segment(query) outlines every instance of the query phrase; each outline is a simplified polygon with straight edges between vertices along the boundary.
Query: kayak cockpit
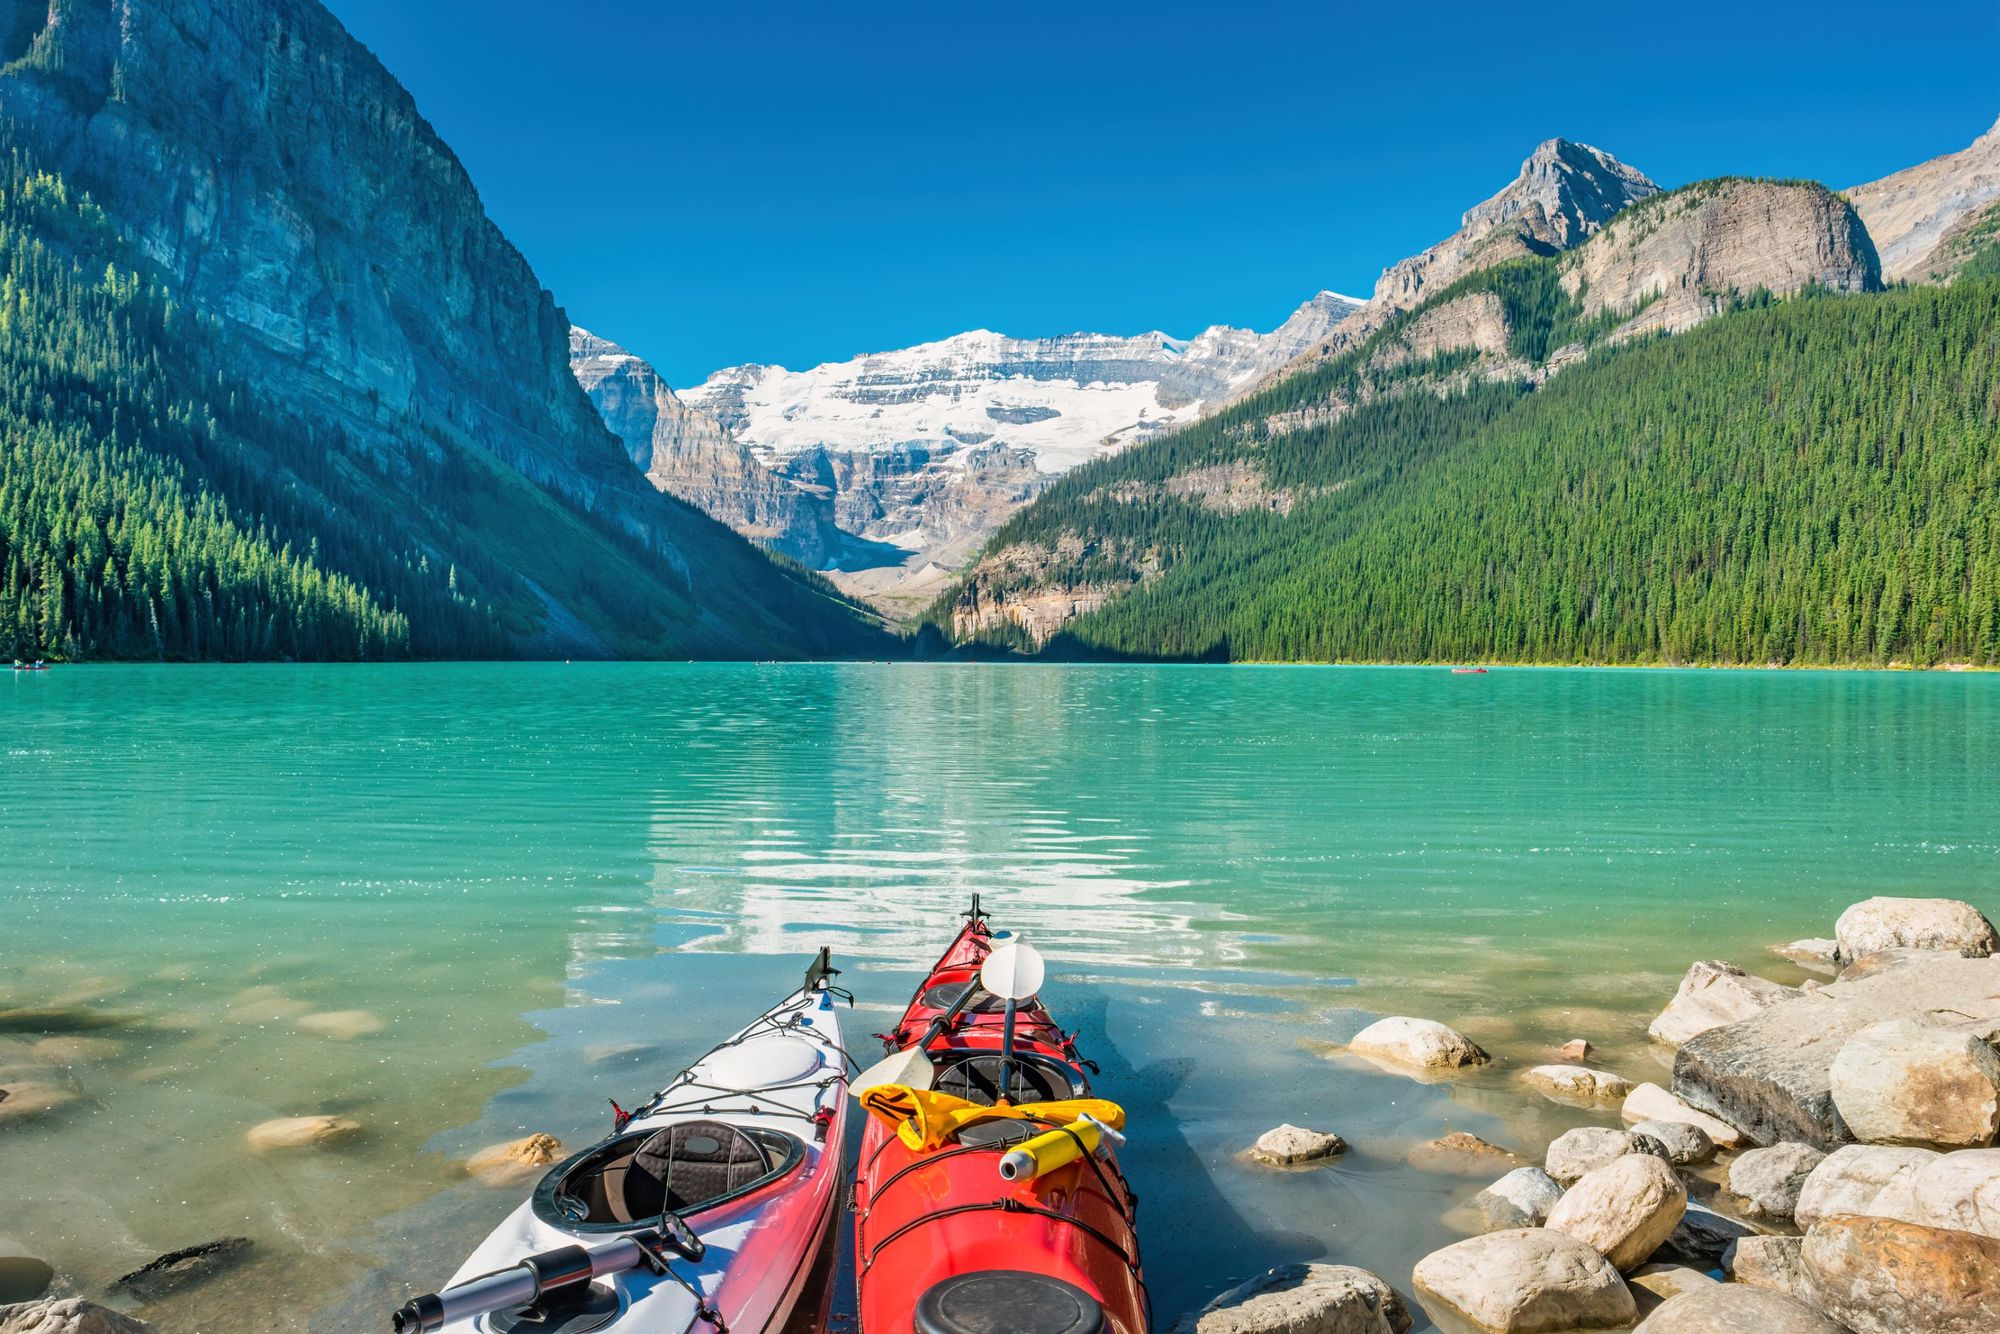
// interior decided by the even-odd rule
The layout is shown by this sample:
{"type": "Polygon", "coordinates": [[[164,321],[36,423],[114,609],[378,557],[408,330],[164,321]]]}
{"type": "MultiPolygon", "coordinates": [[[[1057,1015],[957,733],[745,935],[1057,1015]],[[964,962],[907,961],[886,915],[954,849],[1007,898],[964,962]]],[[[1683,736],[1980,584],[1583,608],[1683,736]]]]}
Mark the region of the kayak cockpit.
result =
{"type": "MultiPolygon", "coordinates": [[[[1000,1052],[992,1050],[934,1049],[929,1053],[937,1072],[932,1087],[937,1091],[983,1105],[994,1105],[999,1099],[1004,1061],[1000,1052]]],[[[1039,1053],[1017,1050],[1012,1059],[1008,1082],[1008,1101],[1017,1104],[1063,1100],[1089,1096],[1088,1082],[1079,1070],[1065,1063],[1039,1053]]]]}
{"type": "Polygon", "coordinates": [[[531,1200],[534,1213],[543,1223],[577,1232],[625,1230],[658,1218],[664,1208],[681,1217],[753,1194],[796,1170],[805,1158],[805,1144],[795,1136],[767,1127],[737,1125],[715,1120],[692,1120],[625,1133],[603,1142],[554,1167],[544,1178],[531,1200]]]}

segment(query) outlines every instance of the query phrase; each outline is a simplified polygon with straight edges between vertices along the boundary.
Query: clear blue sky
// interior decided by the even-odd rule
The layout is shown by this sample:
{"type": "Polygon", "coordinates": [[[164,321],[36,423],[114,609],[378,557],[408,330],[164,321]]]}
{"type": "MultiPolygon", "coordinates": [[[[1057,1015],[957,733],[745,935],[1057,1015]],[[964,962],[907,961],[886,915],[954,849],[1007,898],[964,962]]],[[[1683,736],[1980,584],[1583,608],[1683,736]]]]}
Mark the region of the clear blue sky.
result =
{"type": "Polygon", "coordinates": [[[1365,296],[1383,266],[1448,234],[1464,209],[1505,183],[1536,142],[1556,134],[1597,144],[1669,186],[1723,172],[1812,177],[1843,187],[1964,145],[2000,117],[2000,4],[1603,4],[1570,9],[1512,5],[985,4],[675,4],[637,0],[328,0],[335,12],[384,61],[467,165],[492,214],[576,321],[647,356],[677,385],[745,360],[803,366],[986,327],[1017,335],[1160,329],[1185,337],[1216,321],[1268,329],[1321,287],[1365,296]]]}

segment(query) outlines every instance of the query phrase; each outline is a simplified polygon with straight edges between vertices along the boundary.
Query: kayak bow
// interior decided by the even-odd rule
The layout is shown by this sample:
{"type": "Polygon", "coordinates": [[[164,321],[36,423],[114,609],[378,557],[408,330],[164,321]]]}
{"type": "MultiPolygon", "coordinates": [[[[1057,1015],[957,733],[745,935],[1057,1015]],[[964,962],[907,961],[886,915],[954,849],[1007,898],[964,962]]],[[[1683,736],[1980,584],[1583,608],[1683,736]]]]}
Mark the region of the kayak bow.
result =
{"type": "Polygon", "coordinates": [[[967,923],[929,973],[884,1044],[891,1053],[920,1046],[937,1072],[929,1090],[892,1085],[870,1090],[855,1193],[855,1256],[860,1334],[1146,1334],[1149,1316],[1136,1239],[1136,1198],[1114,1160],[1124,1113],[1116,1105],[1092,1097],[1084,1061],[1037,996],[1015,1006],[1011,1052],[1004,1052],[1008,1003],[978,986],[981,965],[1010,938],[989,930],[976,898],[967,923]]]}
{"type": "Polygon", "coordinates": [[[834,1000],[850,996],[835,986],[827,951],[821,951],[801,988],[695,1062],[628,1118],[622,1114],[612,1135],[550,1169],[532,1193],[463,1263],[444,1290],[409,1301],[394,1317],[399,1334],[453,1327],[489,1334],[611,1329],[669,1334],[776,1334],[790,1317],[834,1219],[842,1182],[847,1070],[834,1000]]]}

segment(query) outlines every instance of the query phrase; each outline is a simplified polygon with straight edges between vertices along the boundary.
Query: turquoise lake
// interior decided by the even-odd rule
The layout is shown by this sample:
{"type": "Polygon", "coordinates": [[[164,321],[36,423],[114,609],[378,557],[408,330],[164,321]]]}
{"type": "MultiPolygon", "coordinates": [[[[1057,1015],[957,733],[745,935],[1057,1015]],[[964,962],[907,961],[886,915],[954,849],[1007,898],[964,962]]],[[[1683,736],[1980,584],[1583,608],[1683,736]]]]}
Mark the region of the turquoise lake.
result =
{"type": "Polygon", "coordinates": [[[55,1090],[52,1110],[0,1121],[0,1255],[37,1254],[86,1295],[161,1252],[231,1234],[254,1240],[238,1267],[146,1310],[169,1331],[376,1330],[392,1298],[435,1285],[520,1195],[471,1185],[460,1163],[473,1148],[541,1130],[579,1147],[608,1130],[607,1097],[630,1105],[794,984],[812,949],[830,943],[861,1003],[847,1023],[863,1060],[973,892],[1051,958],[1047,1000],[1106,1068],[1099,1091],[1128,1105],[1144,1254],[1162,1322],[1272,1262],[1321,1257],[1372,1267],[1402,1288],[1418,1255],[1461,1234],[1463,1203],[1485,1180],[1410,1165],[1414,1144],[1459,1128],[1531,1155],[1567,1125],[1616,1117],[1539,1100],[1514,1079],[1564,1039],[1587,1036],[1630,1079],[1662,1077],[1643,1030],[1692,959],[1725,958],[1786,983],[1807,975],[1765,953],[1773,942],[1829,934],[1840,909],[1873,893],[1951,895],[2000,917],[2000,677],[1973,674],[1528,670],[962,665],[476,665],[74,668],[0,683],[0,1080],[55,1090]],[[1495,1067],[1450,1085],[1417,1085],[1333,1050],[1371,1017],[1389,1012],[1451,1022],[1495,1053],[1495,1067]],[[1256,1134],[1284,1120],[1339,1131],[1354,1148],[1333,1168],[1277,1174],[1240,1157],[1256,1134]],[[243,1136],[266,1118],[325,1113],[353,1117],[363,1132],[333,1150],[254,1155],[243,1136]]]}

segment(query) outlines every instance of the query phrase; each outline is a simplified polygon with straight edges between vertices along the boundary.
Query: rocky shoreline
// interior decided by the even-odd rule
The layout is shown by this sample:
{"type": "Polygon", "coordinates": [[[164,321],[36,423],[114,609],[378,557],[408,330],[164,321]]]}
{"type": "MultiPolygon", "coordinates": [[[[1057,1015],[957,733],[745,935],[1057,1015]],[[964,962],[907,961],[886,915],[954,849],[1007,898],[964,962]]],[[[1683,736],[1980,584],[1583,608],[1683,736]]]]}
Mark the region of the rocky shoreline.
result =
{"type": "MultiPolygon", "coordinates": [[[[1370,1270],[1330,1263],[1282,1265],[1233,1288],[1171,1326],[1181,1334],[1398,1334],[1430,1315],[1442,1331],[1740,1331],[1776,1334],[1956,1334],[2000,1330],[2000,1305],[1987,1276],[2000,1270],[2000,937],[1980,911],[1952,900],[1872,899],[1847,910],[1827,938],[1773,946],[1773,980],[1719,960],[1693,963],[1674,991],[1654,972],[1662,1007],[1654,1017],[1577,1009],[1578,1032],[1542,1031],[1532,1043],[1493,1042],[1502,1027],[1464,1021],[1478,1041],[1441,1022],[1410,1016],[1381,1017],[1355,1033],[1338,1058],[1401,1079],[1452,1086],[1452,1101],[1518,1107],[1492,1135],[1520,1153],[1460,1131],[1417,1144],[1347,1127],[1355,1145],[1299,1108],[1266,1107],[1299,1118],[1239,1147],[1244,1172],[1266,1174],[1371,1171],[1371,1157],[1461,1182],[1442,1228],[1370,1270]]],[[[49,1295],[0,1307],[0,1334],[138,1334],[153,1297],[202,1284],[254,1256],[250,1239],[230,1236],[162,1256],[92,1294],[113,1311],[59,1285],[49,1295]]],[[[303,1163],[340,1150],[367,1130],[331,1113],[265,1120],[238,1133],[251,1156],[303,1163]]],[[[76,1089],[47,1072],[94,1054],[103,1038],[70,1035],[23,1047],[42,1065],[10,1067],[7,1084],[16,1119],[41,1115],[31,1088],[76,1089]]],[[[536,1135],[473,1152],[457,1166],[475,1184],[516,1187],[564,1152],[553,1136],[536,1135]]],[[[19,1011],[15,1028],[48,1028],[39,1012],[19,1011]]]]}
{"type": "MultiPolygon", "coordinates": [[[[1446,1334],[1556,1334],[1634,1329],[1653,1334],[1992,1334],[2000,1323],[2000,935],[1978,909],[1956,900],[1872,898],[1842,913],[1832,938],[1773,946],[1773,954],[1829,978],[1787,987],[1725,962],[1695,962],[1648,1032],[1671,1062],[1671,1087],[1592,1067],[1587,1037],[1563,1044],[1560,1062],[1524,1069],[1518,1082],[1540,1096],[1597,1109],[1608,1124],[1574,1127],[1549,1143],[1541,1166],[1515,1166],[1477,1195],[1470,1237],[1425,1255],[1397,1285],[1365,1270],[1332,1264],[1284,1265],[1229,1291],[1181,1321],[1175,1334],[1403,1334],[1415,1324],[1405,1290],[1446,1334]]],[[[1437,1021],[1396,1015],[1362,1029],[1347,1050],[1386,1070],[1431,1083],[1492,1062],[1473,1041],[1437,1021]]],[[[1335,1133],[1286,1124],[1266,1134],[1249,1156],[1267,1165],[1336,1164],[1347,1145],[1335,1133]]],[[[1503,1163],[1511,1154],[1458,1133],[1423,1147],[1425,1152],[1503,1163]]]]}

